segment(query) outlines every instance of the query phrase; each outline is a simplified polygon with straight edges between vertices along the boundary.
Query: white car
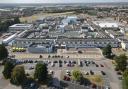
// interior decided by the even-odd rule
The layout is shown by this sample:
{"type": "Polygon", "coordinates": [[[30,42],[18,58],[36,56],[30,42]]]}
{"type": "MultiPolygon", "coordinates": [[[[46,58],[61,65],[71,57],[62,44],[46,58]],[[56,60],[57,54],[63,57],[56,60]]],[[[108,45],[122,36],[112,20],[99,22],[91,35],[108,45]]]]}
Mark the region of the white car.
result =
{"type": "Polygon", "coordinates": [[[56,66],[55,65],[52,61],[51,66],[52,67],[56,66]]]}
{"type": "Polygon", "coordinates": [[[70,75],[70,71],[68,70],[66,70],[66,75],[70,75]]]}
{"type": "Polygon", "coordinates": [[[55,72],[52,70],[50,70],[49,73],[52,74],[55,72]]]}

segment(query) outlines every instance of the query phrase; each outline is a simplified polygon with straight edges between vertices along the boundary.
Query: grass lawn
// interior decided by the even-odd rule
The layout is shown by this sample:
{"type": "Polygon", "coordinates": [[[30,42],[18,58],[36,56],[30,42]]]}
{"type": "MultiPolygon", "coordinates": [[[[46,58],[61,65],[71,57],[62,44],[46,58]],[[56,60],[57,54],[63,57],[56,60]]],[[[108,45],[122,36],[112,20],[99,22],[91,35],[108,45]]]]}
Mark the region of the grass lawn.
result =
{"type": "Polygon", "coordinates": [[[88,79],[89,81],[90,79],[90,82],[95,84],[99,86],[103,86],[104,82],[101,75],[85,75],[84,77],[88,79]]]}
{"type": "Polygon", "coordinates": [[[40,12],[42,13],[35,14],[31,16],[25,17],[21,17],[20,20],[21,22],[25,22],[26,21],[30,23],[40,18],[51,16],[60,16],[71,15],[75,15],[73,13],[75,12],[71,12],[57,13],[46,13],[40,12]]]}

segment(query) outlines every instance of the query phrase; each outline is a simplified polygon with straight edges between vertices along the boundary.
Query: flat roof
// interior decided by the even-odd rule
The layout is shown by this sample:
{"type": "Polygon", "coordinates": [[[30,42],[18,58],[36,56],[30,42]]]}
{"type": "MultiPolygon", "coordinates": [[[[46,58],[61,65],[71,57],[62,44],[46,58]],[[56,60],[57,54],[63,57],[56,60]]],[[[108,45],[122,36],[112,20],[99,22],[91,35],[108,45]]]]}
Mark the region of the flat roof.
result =
{"type": "Polygon", "coordinates": [[[115,36],[125,36],[120,32],[119,32],[111,30],[105,30],[110,34],[111,34],[115,36]]]}
{"type": "Polygon", "coordinates": [[[33,25],[31,24],[15,24],[11,26],[9,27],[31,27],[33,25]]]}
{"type": "Polygon", "coordinates": [[[112,27],[116,28],[120,27],[117,25],[119,24],[115,22],[103,21],[94,21],[93,23],[96,25],[100,26],[102,28],[112,28],[112,27]]]}

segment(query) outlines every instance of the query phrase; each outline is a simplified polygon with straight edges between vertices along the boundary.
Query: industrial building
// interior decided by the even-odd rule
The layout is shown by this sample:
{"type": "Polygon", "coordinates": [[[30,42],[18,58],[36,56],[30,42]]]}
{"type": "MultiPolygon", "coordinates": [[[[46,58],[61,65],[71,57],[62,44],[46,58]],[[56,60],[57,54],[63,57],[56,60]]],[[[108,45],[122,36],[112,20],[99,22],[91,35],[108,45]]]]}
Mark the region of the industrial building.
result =
{"type": "Polygon", "coordinates": [[[114,48],[122,47],[126,49],[127,48],[126,41],[125,42],[120,39],[124,37],[124,34],[121,33],[119,29],[119,25],[117,23],[104,21],[93,21],[92,23],[88,23],[85,19],[81,20],[77,20],[80,18],[76,16],[69,16],[67,17],[58,17],[51,19],[51,17],[44,18],[39,20],[34,27],[30,30],[25,30],[25,29],[24,25],[23,27],[21,26],[22,31],[19,33],[15,39],[12,44],[13,47],[25,48],[29,51],[27,52],[36,53],[49,53],[53,52],[54,49],[63,48],[63,49],[74,48],[102,48],[109,44],[114,48]],[[94,27],[97,26],[98,28],[98,29],[94,27]],[[94,25],[93,27],[91,26],[94,25]]]}
{"type": "Polygon", "coordinates": [[[17,37],[17,33],[16,33],[14,34],[13,34],[5,39],[3,41],[2,39],[2,44],[8,45],[7,44],[12,41],[17,37]]]}
{"type": "Polygon", "coordinates": [[[115,31],[111,30],[105,30],[105,31],[110,37],[114,39],[119,38],[124,36],[125,35],[120,32],[115,31]]]}
{"type": "Polygon", "coordinates": [[[76,16],[68,16],[68,17],[62,20],[62,23],[65,25],[72,24],[76,24],[77,22],[78,17],[76,16]]]}
{"type": "Polygon", "coordinates": [[[104,21],[93,21],[94,24],[102,29],[110,29],[117,30],[119,27],[118,23],[114,22],[104,21]]]}
{"type": "Polygon", "coordinates": [[[38,44],[34,43],[30,45],[29,44],[28,51],[28,52],[33,53],[52,53],[53,51],[53,46],[47,43],[38,44]]]}
{"type": "Polygon", "coordinates": [[[25,30],[29,30],[33,28],[33,24],[15,24],[11,26],[9,26],[9,32],[15,32],[20,31],[20,32],[25,30]]]}

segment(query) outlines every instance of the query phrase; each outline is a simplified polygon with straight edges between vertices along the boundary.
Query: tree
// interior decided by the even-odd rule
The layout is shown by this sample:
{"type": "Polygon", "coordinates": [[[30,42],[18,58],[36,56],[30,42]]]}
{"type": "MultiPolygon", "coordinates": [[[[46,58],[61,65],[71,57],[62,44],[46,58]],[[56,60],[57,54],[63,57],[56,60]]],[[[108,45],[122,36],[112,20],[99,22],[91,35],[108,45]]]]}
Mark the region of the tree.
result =
{"type": "Polygon", "coordinates": [[[82,76],[81,72],[78,70],[73,70],[72,75],[73,79],[77,81],[80,81],[82,76]]]}
{"type": "Polygon", "coordinates": [[[116,62],[117,63],[116,68],[122,71],[124,71],[126,69],[127,63],[127,56],[124,54],[121,55],[114,58],[116,62]]]}
{"type": "Polygon", "coordinates": [[[8,29],[8,27],[14,24],[14,21],[10,19],[11,20],[7,20],[0,22],[0,31],[3,32],[1,31],[6,32],[8,29]]]}
{"type": "Polygon", "coordinates": [[[9,79],[11,76],[12,71],[14,67],[14,64],[10,62],[6,62],[4,66],[4,68],[3,72],[2,72],[4,77],[7,79],[9,79]]]}
{"type": "Polygon", "coordinates": [[[20,23],[20,21],[19,17],[15,17],[14,20],[14,24],[20,23]]]}
{"type": "Polygon", "coordinates": [[[12,72],[11,77],[11,78],[10,82],[15,85],[21,85],[24,81],[26,79],[24,67],[22,66],[18,66],[14,67],[14,68],[12,72]]]}
{"type": "Polygon", "coordinates": [[[40,63],[36,65],[34,77],[36,79],[38,79],[38,81],[46,83],[48,76],[48,72],[46,64],[40,64],[40,63]]]}
{"type": "Polygon", "coordinates": [[[112,49],[111,45],[108,44],[104,49],[103,47],[103,55],[108,58],[111,58],[112,56],[112,49]]]}
{"type": "Polygon", "coordinates": [[[123,89],[128,89],[128,69],[126,69],[123,74],[123,89]]]}
{"type": "Polygon", "coordinates": [[[5,47],[4,45],[0,45],[0,60],[3,60],[7,58],[8,56],[8,51],[5,47]]]}
{"type": "Polygon", "coordinates": [[[39,58],[42,58],[42,55],[40,55],[39,58]]]}
{"type": "Polygon", "coordinates": [[[123,73],[123,77],[126,78],[124,77],[128,77],[128,69],[126,69],[123,73]]]}

